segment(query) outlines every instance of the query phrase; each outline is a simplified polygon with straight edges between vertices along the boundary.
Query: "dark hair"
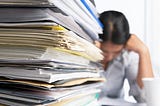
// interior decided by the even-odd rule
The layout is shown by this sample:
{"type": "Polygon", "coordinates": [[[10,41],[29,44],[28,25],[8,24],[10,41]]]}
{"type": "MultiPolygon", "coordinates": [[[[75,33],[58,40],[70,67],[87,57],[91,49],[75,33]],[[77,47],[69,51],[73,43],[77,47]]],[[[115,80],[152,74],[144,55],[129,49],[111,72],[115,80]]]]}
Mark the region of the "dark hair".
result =
{"type": "Polygon", "coordinates": [[[116,11],[106,11],[102,13],[101,13],[99,18],[103,25],[103,34],[101,34],[99,35],[101,40],[105,41],[103,42],[110,41],[113,43],[118,44],[125,44],[129,38],[130,36],[129,30],[129,26],[128,22],[126,18],[123,14],[123,13],[116,11]]]}

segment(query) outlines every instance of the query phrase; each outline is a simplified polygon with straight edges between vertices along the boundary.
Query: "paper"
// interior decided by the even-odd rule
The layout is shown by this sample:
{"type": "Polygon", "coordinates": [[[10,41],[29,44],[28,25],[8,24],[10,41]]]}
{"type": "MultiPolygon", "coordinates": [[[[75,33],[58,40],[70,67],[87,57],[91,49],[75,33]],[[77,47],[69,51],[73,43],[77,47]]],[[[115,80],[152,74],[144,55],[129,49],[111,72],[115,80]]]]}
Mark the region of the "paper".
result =
{"type": "Polygon", "coordinates": [[[71,7],[71,2],[72,4],[75,2],[71,1],[70,2],[66,1],[68,2],[61,0],[54,0],[54,2],[55,6],[56,6],[66,13],[70,16],[72,16],[75,20],[78,24],[79,22],[79,24],[83,29],[84,31],[85,29],[86,33],[90,35],[90,36],[93,40],[97,40],[99,38],[98,35],[98,30],[100,29],[94,28],[94,25],[92,28],[92,24],[93,26],[94,24],[86,22],[86,18],[85,20],[83,19],[82,18],[84,14],[81,14],[81,12],[79,13],[76,12],[81,10],[79,9],[77,10],[77,6],[73,7],[72,5],[71,7]],[[77,11],[75,11],[76,9],[77,11]]]}
{"type": "Polygon", "coordinates": [[[80,104],[83,105],[89,104],[87,103],[93,100],[98,98],[96,98],[96,93],[97,93],[100,91],[97,89],[98,90],[94,89],[96,90],[91,90],[88,92],[81,92],[80,94],[73,96],[72,94],[72,96],[65,99],[57,102],[55,103],[48,104],[48,106],[53,106],[51,105],[60,106],[64,106],[62,105],[67,106],[75,106],[80,104]]]}
{"type": "Polygon", "coordinates": [[[81,84],[83,84],[89,82],[95,83],[96,82],[104,82],[105,80],[104,78],[100,78],[97,77],[93,78],[82,78],[74,79],[66,80],[58,81],[54,83],[49,84],[49,83],[34,81],[30,80],[32,81],[28,80],[24,80],[8,79],[0,78],[0,83],[4,84],[2,83],[11,84],[15,84],[16,87],[16,85],[18,86],[20,84],[28,86],[33,86],[33,87],[49,89],[57,87],[77,86],[81,84]]]}
{"type": "MultiPolygon", "coordinates": [[[[93,12],[95,10],[91,9],[91,7],[90,7],[91,3],[89,3],[90,1],[87,0],[80,0],[86,8],[88,10],[91,16],[90,17],[92,17],[94,19],[94,21],[96,21],[99,26],[99,28],[101,30],[101,32],[98,33],[102,33],[102,28],[103,28],[103,26],[99,19],[98,19],[98,16],[96,16],[95,12],[93,12]],[[86,1],[87,1],[87,2],[86,1]],[[87,3],[88,3],[88,4],[87,3]],[[90,4],[90,5],[89,5],[90,4]]],[[[93,8],[93,5],[92,8],[93,8]]]]}
{"type": "Polygon", "coordinates": [[[7,7],[5,6],[10,7],[8,6],[13,7],[20,7],[24,6],[29,7],[49,7],[54,5],[49,2],[51,0],[37,0],[39,1],[35,0],[0,0],[0,6],[2,6],[7,7]]]}
{"type": "Polygon", "coordinates": [[[13,100],[19,100],[23,99],[24,101],[21,103],[30,101],[30,103],[39,103],[37,102],[40,100],[51,102],[56,101],[54,100],[58,100],[58,101],[73,97],[79,95],[86,94],[84,95],[90,94],[101,91],[99,89],[95,89],[95,87],[91,87],[93,88],[91,90],[89,85],[89,87],[85,87],[80,89],[71,89],[73,90],[67,89],[57,89],[56,91],[56,89],[52,91],[49,90],[49,91],[40,90],[36,89],[35,90],[23,88],[16,87],[12,86],[8,87],[9,86],[2,86],[4,87],[0,87],[1,91],[0,89],[0,94],[4,94],[7,96],[1,95],[5,98],[7,98],[12,101],[13,100]],[[37,99],[38,101],[35,101],[36,99],[34,99],[38,97],[39,99],[37,99]],[[86,90],[88,90],[90,91],[86,93],[86,90]],[[18,97],[23,97],[21,98],[18,97]],[[34,94],[34,98],[33,96],[34,94]]]}
{"type": "Polygon", "coordinates": [[[33,80],[42,81],[50,83],[61,80],[69,79],[80,78],[95,77],[99,77],[100,75],[99,73],[89,72],[85,72],[81,71],[77,72],[68,72],[70,71],[63,73],[65,72],[60,72],[52,70],[48,71],[48,70],[39,69],[29,70],[21,68],[7,67],[1,67],[0,70],[1,70],[0,72],[0,76],[8,77],[9,78],[20,79],[24,79],[33,80]]]}
{"type": "Polygon", "coordinates": [[[50,25],[54,23],[60,24],[61,25],[76,33],[83,38],[91,42],[93,42],[93,39],[87,34],[84,31],[74,20],[72,17],[62,14],[61,11],[55,12],[54,10],[58,9],[55,7],[53,8],[42,8],[44,9],[38,8],[2,8],[0,11],[3,15],[0,15],[0,26],[7,27],[11,26],[14,27],[13,25],[25,27],[24,26],[28,26],[34,25],[32,27],[34,26],[43,25],[42,22],[47,26],[47,22],[48,23],[49,23],[48,25],[50,25]],[[25,25],[23,26],[21,25],[25,25]]]}
{"type": "MultiPolygon", "coordinates": [[[[81,1],[69,0],[0,0],[0,6],[4,8],[0,8],[0,79],[0,103],[5,105],[20,106],[31,105],[29,106],[38,105],[36,106],[45,105],[60,105],[66,103],[68,103],[64,105],[78,105],[83,103],[85,105],[94,105],[94,102],[96,102],[97,96],[95,98],[95,93],[99,93],[101,89],[97,89],[102,85],[102,83],[106,80],[100,76],[100,71],[102,71],[102,65],[98,62],[103,59],[102,51],[93,44],[93,41],[99,39],[98,34],[101,30],[101,28],[93,15],[86,7],[81,1]],[[55,104],[59,102],[61,104],[55,104]]],[[[96,11],[93,11],[94,15],[96,14],[96,11]]],[[[91,5],[87,2],[88,6],[91,5]]]]}
{"type": "MultiPolygon", "coordinates": [[[[70,51],[68,52],[74,55],[76,54],[86,58],[92,61],[99,61],[103,59],[102,53],[101,50],[91,43],[81,38],[71,31],[63,30],[65,31],[59,31],[52,29],[48,30],[46,29],[50,27],[45,26],[43,30],[42,27],[38,29],[26,28],[18,28],[20,29],[14,28],[0,28],[1,33],[0,34],[0,44],[3,46],[0,46],[1,52],[0,50],[1,56],[2,57],[6,57],[7,59],[6,53],[10,54],[11,55],[13,53],[15,56],[15,57],[19,56],[19,57],[27,56],[27,55],[24,48],[31,49],[33,50],[31,55],[29,56],[28,54],[28,58],[36,58],[36,54],[38,58],[39,56],[37,55],[43,55],[41,52],[38,54],[39,53],[34,51],[40,48],[43,49],[47,49],[48,52],[45,53],[49,53],[48,54],[55,50],[52,50],[52,47],[56,47],[59,50],[70,51]],[[18,55],[18,53],[23,53],[24,54],[20,54],[18,55]],[[14,54],[14,52],[19,52],[17,53],[14,54]],[[5,47],[8,45],[8,46],[6,49],[5,47]],[[10,48],[12,49],[8,49],[8,47],[10,48]],[[35,48],[35,50],[32,49],[35,48]],[[19,49],[19,50],[17,50],[15,49],[19,49]],[[20,50],[20,49],[24,49],[22,50],[20,50]],[[14,50],[13,48],[14,46],[14,50]],[[93,53],[94,51],[94,55],[93,53]]],[[[44,52],[47,50],[43,50],[44,52]]]]}
{"type": "Polygon", "coordinates": [[[17,100],[21,100],[22,101],[36,103],[41,103],[45,101],[43,100],[35,100],[32,98],[33,99],[26,98],[15,96],[13,96],[8,94],[4,94],[0,93],[0,97],[3,98],[17,100]]]}
{"type": "Polygon", "coordinates": [[[54,21],[67,28],[77,34],[79,35],[77,36],[79,36],[90,42],[93,42],[93,40],[90,36],[90,35],[87,34],[75,21],[71,16],[67,16],[57,12],[58,13],[54,12],[53,13],[54,8],[52,9],[53,8],[45,10],[46,12],[58,20],[53,19],[54,21]]]}

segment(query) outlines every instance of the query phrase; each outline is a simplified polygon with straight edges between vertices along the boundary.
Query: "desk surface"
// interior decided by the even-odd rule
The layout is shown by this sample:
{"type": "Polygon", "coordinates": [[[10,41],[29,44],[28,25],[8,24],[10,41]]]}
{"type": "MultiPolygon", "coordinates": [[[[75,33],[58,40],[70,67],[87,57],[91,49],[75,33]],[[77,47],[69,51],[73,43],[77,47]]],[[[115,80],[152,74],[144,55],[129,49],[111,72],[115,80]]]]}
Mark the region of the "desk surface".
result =
{"type": "Polygon", "coordinates": [[[126,101],[122,99],[115,99],[104,97],[106,98],[102,98],[98,100],[98,103],[102,106],[148,106],[144,103],[131,103],[126,101]]]}

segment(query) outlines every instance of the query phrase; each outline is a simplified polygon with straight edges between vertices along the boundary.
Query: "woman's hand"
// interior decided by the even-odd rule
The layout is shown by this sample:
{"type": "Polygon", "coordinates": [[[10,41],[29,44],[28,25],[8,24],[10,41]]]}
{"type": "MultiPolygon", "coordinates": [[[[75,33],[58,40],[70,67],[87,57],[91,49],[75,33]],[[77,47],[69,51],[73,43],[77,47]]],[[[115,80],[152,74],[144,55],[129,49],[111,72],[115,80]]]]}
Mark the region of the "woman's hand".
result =
{"type": "Polygon", "coordinates": [[[94,41],[95,46],[99,48],[101,47],[101,45],[100,41],[94,41]]]}
{"type": "Polygon", "coordinates": [[[127,42],[125,46],[126,49],[130,51],[133,51],[139,54],[144,53],[149,50],[148,49],[146,46],[136,35],[132,34],[127,42]]]}

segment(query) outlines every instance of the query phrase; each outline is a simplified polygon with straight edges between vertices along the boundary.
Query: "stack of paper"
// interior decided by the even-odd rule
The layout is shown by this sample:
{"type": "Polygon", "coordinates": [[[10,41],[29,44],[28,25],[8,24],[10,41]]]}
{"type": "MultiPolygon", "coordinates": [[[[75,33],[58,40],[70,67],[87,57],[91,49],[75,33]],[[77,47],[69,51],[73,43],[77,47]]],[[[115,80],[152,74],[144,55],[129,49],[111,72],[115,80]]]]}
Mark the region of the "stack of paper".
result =
{"type": "Polygon", "coordinates": [[[55,22],[78,34],[79,36],[87,40],[88,41],[93,42],[93,39],[89,36],[93,36],[94,35],[89,35],[75,22],[73,18],[64,14],[61,10],[56,7],[48,8],[18,8],[14,7],[16,8],[1,8],[0,11],[0,26],[6,26],[11,27],[11,26],[15,27],[17,26],[22,27],[31,26],[29,27],[38,26],[36,27],[45,26],[50,26],[55,25],[55,22]]]}
{"type": "MultiPolygon", "coordinates": [[[[0,44],[2,45],[0,49],[2,49],[0,52],[0,53],[2,52],[2,55],[8,55],[2,51],[7,51],[4,46],[4,45],[12,48],[12,46],[14,46],[13,50],[11,49],[9,49],[10,53],[19,52],[16,50],[18,50],[22,52],[23,48],[33,49],[36,48],[35,51],[38,50],[44,51],[41,53],[46,54],[43,52],[52,52],[52,49],[57,48],[62,50],[60,51],[66,51],[75,53],[79,55],[83,55],[85,57],[95,61],[101,60],[103,58],[101,54],[101,51],[91,43],[81,38],[71,31],[69,31],[60,26],[54,26],[50,27],[44,26],[44,28],[39,28],[33,27],[36,29],[30,28],[0,28],[0,33],[1,31],[0,38],[0,44]],[[64,29],[60,30],[55,29],[59,27],[64,29]],[[93,53],[94,51],[94,55],[93,53]]],[[[30,52],[29,49],[28,52],[30,52]]],[[[19,55],[16,53],[15,53],[15,54],[19,55]]],[[[11,56],[6,56],[9,57],[11,56]]]]}
{"type": "Polygon", "coordinates": [[[103,59],[100,49],[96,47],[93,43],[93,41],[98,39],[98,35],[101,31],[101,27],[102,27],[97,18],[97,13],[94,7],[90,1],[78,0],[67,0],[66,2],[58,0],[0,0],[0,6],[4,7],[0,9],[1,16],[0,14],[0,104],[16,106],[37,105],[60,106],[65,106],[83,104],[91,104],[95,105],[97,101],[97,94],[101,91],[97,88],[105,81],[103,77],[100,76],[100,71],[102,71],[102,65],[98,62],[103,59]],[[62,8],[63,4],[67,10],[69,7],[69,11],[65,11],[64,7],[62,8]],[[74,10],[71,6],[72,3],[74,6],[74,10]],[[75,15],[75,11],[79,12],[79,15],[77,12],[75,15]]]}
{"type": "Polygon", "coordinates": [[[62,11],[71,16],[75,19],[77,23],[79,23],[80,26],[90,35],[91,35],[91,38],[95,40],[96,39],[98,39],[98,33],[102,33],[102,27],[103,27],[101,23],[97,18],[95,12],[92,11],[94,7],[89,0],[54,0],[51,2],[55,4],[54,5],[61,9],[62,11]]]}

